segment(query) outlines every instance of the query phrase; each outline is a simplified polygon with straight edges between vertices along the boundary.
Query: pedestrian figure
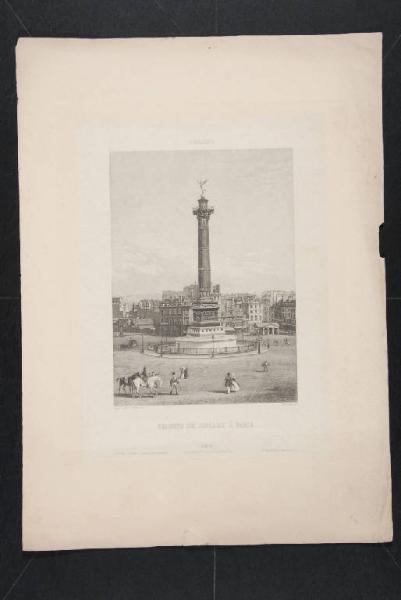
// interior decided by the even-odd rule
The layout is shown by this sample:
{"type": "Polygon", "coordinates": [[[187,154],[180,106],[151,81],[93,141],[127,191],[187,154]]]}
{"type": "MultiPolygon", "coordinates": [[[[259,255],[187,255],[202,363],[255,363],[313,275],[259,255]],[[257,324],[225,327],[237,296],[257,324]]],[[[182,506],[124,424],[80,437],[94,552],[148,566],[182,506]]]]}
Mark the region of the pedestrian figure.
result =
{"type": "Polygon", "coordinates": [[[189,372],[187,367],[185,367],[184,370],[184,379],[188,379],[189,377],[189,372]]]}
{"type": "Polygon", "coordinates": [[[230,385],[231,392],[235,392],[240,391],[240,388],[238,383],[234,374],[232,374],[231,377],[231,387],[230,385]]]}
{"type": "Polygon", "coordinates": [[[170,395],[172,395],[174,391],[176,396],[177,394],[178,396],[178,390],[179,380],[176,376],[175,372],[173,372],[170,381],[170,395]]]}
{"type": "Polygon", "coordinates": [[[180,369],[180,374],[179,378],[180,380],[184,379],[184,373],[185,369],[186,368],[182,367],[180,369]]]}
{"type": "Polygon", "coordinates": [[[141,377],[146,384],[148,378],[146,366],[144,366],[141,374],[141,377]]]}
{"type": "Polygon", "coordinates": [[[264,372],[268,372],[269,363],[266,361],[265,360],[262,364],[263,370],[264,372]]]}
{"type": "Polygon", "coordinates": [[[230,394],[231,390],[231,384],[232,382],[230,373],[228,372],[225,377],[225,381],[224,384],[226,389],[226,393],[229,394],[230,394]]]}

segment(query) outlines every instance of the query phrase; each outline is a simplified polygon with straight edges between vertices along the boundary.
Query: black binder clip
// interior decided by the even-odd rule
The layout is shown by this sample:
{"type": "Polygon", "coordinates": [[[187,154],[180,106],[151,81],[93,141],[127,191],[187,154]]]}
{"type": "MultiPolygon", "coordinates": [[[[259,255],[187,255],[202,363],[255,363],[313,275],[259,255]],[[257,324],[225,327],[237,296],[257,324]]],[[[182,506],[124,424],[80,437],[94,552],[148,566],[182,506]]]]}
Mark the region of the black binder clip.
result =
{"type": "Polygon", "coordinates": [[[384,258],[400,257],[401,253],[401,223],[382,223],[379,228],[379,252],[381,257],[384,258]]]}

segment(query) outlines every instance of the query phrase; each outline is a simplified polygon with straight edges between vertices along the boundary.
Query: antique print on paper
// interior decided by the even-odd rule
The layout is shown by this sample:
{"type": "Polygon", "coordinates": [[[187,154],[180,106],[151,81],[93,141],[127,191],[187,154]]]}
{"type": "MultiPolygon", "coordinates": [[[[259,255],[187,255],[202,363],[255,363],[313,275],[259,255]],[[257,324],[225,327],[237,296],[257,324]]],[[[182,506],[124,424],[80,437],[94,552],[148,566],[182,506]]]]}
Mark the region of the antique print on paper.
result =
{"type": "Polygon", "coordinates": [[[145,406],[149,405],[293,402],[297,400],[296,338],[296,306],[294,253],[293,152],[288,148],[268,149],[150,151],[114,152],[110,154],[111,237],[112,245],[112,298],[114,377],[114,406],[145,406]]]}

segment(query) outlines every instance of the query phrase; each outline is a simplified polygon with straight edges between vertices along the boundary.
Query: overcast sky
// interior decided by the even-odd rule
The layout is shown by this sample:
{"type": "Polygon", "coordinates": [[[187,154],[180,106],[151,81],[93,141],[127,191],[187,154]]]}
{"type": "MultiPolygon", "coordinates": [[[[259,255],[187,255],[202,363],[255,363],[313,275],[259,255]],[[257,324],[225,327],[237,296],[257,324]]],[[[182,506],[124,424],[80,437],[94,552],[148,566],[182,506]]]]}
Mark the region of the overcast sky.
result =
{"type": "Polygon", "coordinates": [[[110,154],[110,185],[111,205],[113,292],[114,296],[159,297],[163,289],[180,290],[197,279],[197,222],[192,210],[200,196],[199,179],[207,179],[206,196],[216,212],[210,217],[210,247],[212,283],[220,283],[222,293],[237,292],[261,292],[267,289],[295,289],[294,276],[294,253],[292,163],[292,149],[219,150],[144,152],[119,152],[110,154]]]}

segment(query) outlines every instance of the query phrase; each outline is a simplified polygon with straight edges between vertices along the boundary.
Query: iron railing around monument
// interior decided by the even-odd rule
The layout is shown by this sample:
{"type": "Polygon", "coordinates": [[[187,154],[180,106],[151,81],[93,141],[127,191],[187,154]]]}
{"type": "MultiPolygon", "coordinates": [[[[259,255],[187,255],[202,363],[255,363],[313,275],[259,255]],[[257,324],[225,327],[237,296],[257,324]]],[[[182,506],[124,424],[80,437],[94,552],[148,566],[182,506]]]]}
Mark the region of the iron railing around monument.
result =
{"type": "Polygon", "coordinates": [[[156,352],[160,354],[175,354],[180,355],[203,356],[226,355],[233,355],[250,352],[258,350],[258,341],[252,341],[245,343],[238,343],[237,348],[229,347],[217,347],[183,348],[170,344],[159,344],[155,349],[156,352]]]}

